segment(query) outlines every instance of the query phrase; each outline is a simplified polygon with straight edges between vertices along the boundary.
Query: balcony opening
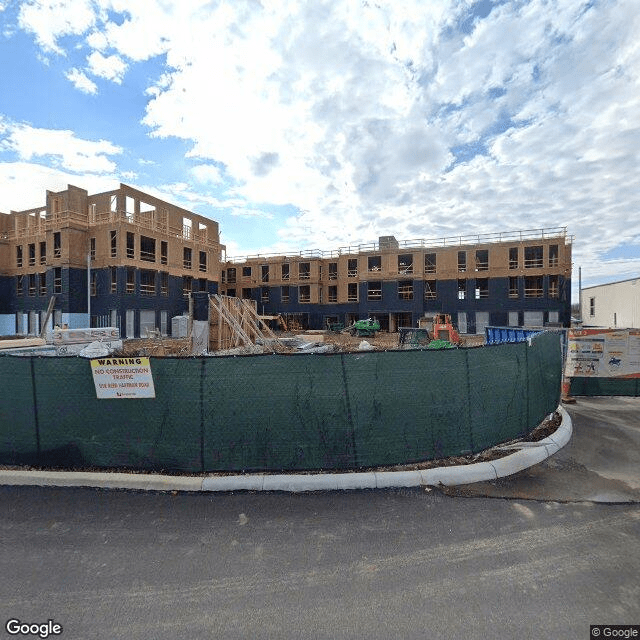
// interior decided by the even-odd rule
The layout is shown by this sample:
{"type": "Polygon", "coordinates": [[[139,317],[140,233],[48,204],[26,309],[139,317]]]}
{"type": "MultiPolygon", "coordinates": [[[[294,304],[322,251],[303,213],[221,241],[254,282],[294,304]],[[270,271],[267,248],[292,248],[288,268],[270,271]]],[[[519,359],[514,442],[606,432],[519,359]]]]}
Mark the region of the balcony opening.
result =
{"type": "Polygon", "coordinates": [[[135,294],[135,270],[131,267],[126,268],[126,291],[125,289],[126,294],[135,294]]]}
{"type": "Polygon", "coordinates": [[[308,262],[302,262],[304,263],[299,263],[298,267],[299,275],[299,279],[310,279],[311,276],[310,271],[310,263],[308,262]]]}
{"type": "Polygon", "coordinates": [[[289,303],[290,301],[290,287],[288,286],[283,286],[281,290],[281,299],[282,303],[289,303]]]}
{"type": "Polygon", "coordinates": [[[161,253],[161,257],[160,261],[162,265],[167,265],[168,263],[168,243],[165,241],[161,241],[161,245],[160,249],[161,253]]]}
{"type": "Polygon", "coordinates": [[[433,300],[437,298],[436,285],[436,280],[426,280],[424,286],[424,296],[425,300],[433,300]]]}
{"type": "Polygon", "coordinates": [[[476,271],[487,271],[489,268],[489,254],[488,250],[476,250],[475,257],[475,267],[476,271]]]}
{"type": "Polygon", "coordinates": [[[269,282],[269,266],[267,265],[262,265],[261,268],[261,282],[265,283],[269,282]]]}
{"type": "Polygon", "coordinates": [[[110,258],[117,258],[117,230],[110,230],[110,258]]]}
{"type": "Polygon", "coordinates": [[[330,285],[328,288],[328,302],[331,303],[336,303],[338,300],[337,286],[335,285],[330,285]]]}
{"type": "Polygon", "coordinates": [[[462,279],[460,279],[456,282],[458,282],[458,299],[463,301],[466,297],[466,280],[462,279]]]}
{"type": "Polygon", "coordinates": [[[299,290],[299,303],[308,303],[311,301],[310,290],[310,285],[300,285],[299,290]]]}
{"type": "Polygon", "coordinates": [[[333,263],[329,263],[328,268],[328,276],[329,280],[337,280],[338,274],[337,275],[338,269],[338,264],[334,262],[333,263]]]}
{"type": "Polygon", "coordinates": [[[146,270],[144,269],[140,271],[140,294],[143,296],[155,296],[156,291],[155,278],[155,271],[151,270],[146,270]]]}
{"type": "Polygon", "coordinates": [[[128,259],[134,259],[135,255],[135,237],[133,232],[127,232],[126,237],[126,253],[128,259]]]}
{"type": "Polygon", "coordinates": [[[348,262],[348,269],[347,276],[351,278],[352,277],[357,277],[358,275],[358,260],[356,259],[349,259],[348,262]]]}
{"type": "Polygon", "coordinates": [[[162,296],[168,296],[168,286],[169,276],[168,272],[160,272],[160,292],[162,296]]]}
{"type": "Polygon", "coordinates": [[[529,246],[524,248],[524,264],[525,268],[539,268],[543,267],[543,246],[529,246]]]}
{"type": "Polygon", "coordinates": [[[235,284],[236,282],[236,268],[230,268],[228,269],[227,270],[227,282],[231,284],[235,284]]]}
{"type": "Polygon", "coordinates": [[[192,249],[188,247],[183,247],[183,268],[186,269],[191,270],[192,266],[192,249]]]}
{"type": "Polygon", "coordinates": [[[489,297],[489,284],[487,278],[478,278],[475,282],[475,299],[485,299],[489,297]]]}
{"type": "Polygon", "coordinates": [[[202,272],[206,272],[207,270],[207,252],[205,251],[199,251],[199,271],[202,272]]]}
{"type": "Polygon", "coordinates": [[[140,236],[140,259],[143,261],[155,262],[156,258],[156,240],[153,238],[142,236],[140,236]]]}
{"type": "Polygon", "coordinates": [[[358,302],[358,283],[348,283],[347,298],[347,302],[358,302]]]}
{"type": "Polygon", "coordinates": [[[425,255],[425,273],[436,273],[436,253],[429,253],[425,255]]]}
{"type": "Polygon", "coordinates": [[[556,245],[549,245],[549,267],[557,267],[559,263],[559,247],[556,243],[556,245]]]}
{"type": "Polygon", "coordinates": [[[402,254],[398,256],[397,260],[398,262],[398,274],[413,274],[413,254],[402,254]]]}
{"type": "Polygon", "coordinates": [[[42,265],[46,264],[46,241],[42,242],[40,242],[40,264],[42,265]]]}
{"type": "Polygon", "coordinates": [[[410,280],[403,280],[398,282],[398,295],[399,299],[404,300],[413,300],[414,295],[413,288],[413,282],[410,280]]]}
{"type": "Polygon", "coordinates": [[[288,281],[290,278],[290,267],[289,263],[283,263],[281,266],[281,279],[284,281],[288,281]]]}
{"type": "Polygon", "coordinates": [[[525,279],[525,298],[543,298],[543,276],[526,276],[525,279]]]}

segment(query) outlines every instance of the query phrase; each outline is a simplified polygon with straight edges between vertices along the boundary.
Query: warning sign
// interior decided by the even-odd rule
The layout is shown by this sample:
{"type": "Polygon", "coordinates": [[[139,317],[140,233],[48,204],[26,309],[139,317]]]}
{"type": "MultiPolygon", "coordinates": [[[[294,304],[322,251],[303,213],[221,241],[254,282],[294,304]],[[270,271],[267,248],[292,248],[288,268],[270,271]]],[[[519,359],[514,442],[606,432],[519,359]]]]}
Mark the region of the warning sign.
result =
{"type": "Polygon", "coordinates": [[[121,358],[106,358],[93,359],[90,361],[96,393],[98,399],[141,398],[155,398],[155,392],[149,358],[143,357],[121,358]]]}
{"type": "Polygon", "coordinates": [[[627,378],[640,377],[640,331],[632,329],[617,330],[613,329],[584,329],[570,331],[569,336],[565,375],[569,377],[623,377],[627,378]]]}

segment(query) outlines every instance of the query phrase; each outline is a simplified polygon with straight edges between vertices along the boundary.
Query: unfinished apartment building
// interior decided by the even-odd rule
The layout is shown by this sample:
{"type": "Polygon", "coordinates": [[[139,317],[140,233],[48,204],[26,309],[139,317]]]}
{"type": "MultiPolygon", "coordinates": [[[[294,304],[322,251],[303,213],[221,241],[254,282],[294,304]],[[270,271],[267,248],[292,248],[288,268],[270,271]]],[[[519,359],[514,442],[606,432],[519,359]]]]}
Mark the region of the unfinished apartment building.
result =
{"type": "Polygon", "coordinates": [[[190,292],[217,293],[219,280],[222,248],[219,241],[218,223],[125,185],[115,190],[90,196],[86,190],[70,185],[62,192],[47,192],[44,206],[0,215],[0,335],[39,334],[51,300],[55,297],[48,327],[66,325],[70,328],[87,327],[90,320],[90,326],[119,326],[123,337],[141,337],[152,331],[170,333],[171,318],[187,311],[190,292]]]}
{"type": "Polygon", "coordinates": [[[419,317],[436,313],[448,313],[461,333],[482,333],[485,326],[569,326],[571,299],[571,238],[564,227],[430,240],[397,241],[393,236],[380,237],[378,242],[324,252],[305,252],[291,256],[252,256],[227,261],[222,272],[221,291],[226,294],[255,300],[260,311],[266,314],[282,314],[294,328],[323,328],[332,323],[348,325],[358,318],[374,317],[379,320],[382,329],[393,331],[402,326],[416,326],[419,317]]]}

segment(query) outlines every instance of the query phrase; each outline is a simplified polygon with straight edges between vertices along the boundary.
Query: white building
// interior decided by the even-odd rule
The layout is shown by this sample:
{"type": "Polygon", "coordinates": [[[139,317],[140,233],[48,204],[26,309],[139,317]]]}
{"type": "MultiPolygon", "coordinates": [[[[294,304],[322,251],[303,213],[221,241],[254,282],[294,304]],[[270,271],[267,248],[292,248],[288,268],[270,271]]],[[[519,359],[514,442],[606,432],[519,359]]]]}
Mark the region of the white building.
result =
{"type": "Polygon", "coordinates": [[[617,282],[583,288],[581,292],[581,301],[582,317],[584,325],[611,328],[640,328],[640,277],[617,282]]]}

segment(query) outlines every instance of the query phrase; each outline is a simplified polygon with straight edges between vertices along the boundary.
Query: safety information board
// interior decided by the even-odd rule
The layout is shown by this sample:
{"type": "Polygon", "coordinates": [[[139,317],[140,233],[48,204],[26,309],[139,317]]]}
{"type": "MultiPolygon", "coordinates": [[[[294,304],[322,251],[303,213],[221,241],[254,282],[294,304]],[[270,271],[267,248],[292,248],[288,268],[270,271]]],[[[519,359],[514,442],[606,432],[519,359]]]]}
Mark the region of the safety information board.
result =
{"type": "Polygon", "coordinates": [[[565,375],[571,377],[621,377],[630,378],[640,377],[640,330],[630,329],[621,330],[609,329],[584,329],[580,330],[570,330],[568,338],[568,350],[565,371],[565,375]]]}
{"type": "Polygon", "coordinates": [[[97,399],[155,398],[155,391],[149,358],[144,357],[118,358],[105,357],[90,360],[97,399]]]}

